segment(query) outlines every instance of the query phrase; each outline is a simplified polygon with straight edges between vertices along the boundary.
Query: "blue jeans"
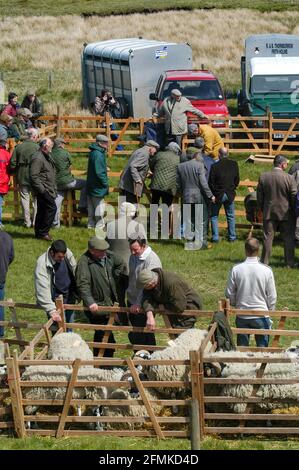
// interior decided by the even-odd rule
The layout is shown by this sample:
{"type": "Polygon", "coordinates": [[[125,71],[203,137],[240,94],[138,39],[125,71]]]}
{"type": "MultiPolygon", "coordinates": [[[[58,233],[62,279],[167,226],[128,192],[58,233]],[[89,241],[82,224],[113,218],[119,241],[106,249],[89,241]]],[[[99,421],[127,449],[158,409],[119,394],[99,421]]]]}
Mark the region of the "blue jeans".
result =
{"type": "MultiPolygon", "coordinates": [[[[236,328],[257,329],[271,329],[271,323],[270,318],[261,317],[259,318],[255,318],[249,319],[236,316],[236,328]]],[[[255,339],[257,347],[268,347],[269,343],[269,335],[255,335],[255,339]]],[[[249,346],[249,342],[250,336],[249,334],[237,334],[237,346],[249,346]]]]}
{"type": "MultiPolygon", "coordinates": [[[[5,283],[0,283],[0,301],[4,300],[5,294],[5,283]]],[[[4,321],[4,307],[0,306],[0,321],[4,321]]],[[[0,337],[1,339],[4,335],[4,327],[2,326],[0,326],[0,337]]]]}
{"type": "Polygon", "coordinates": [[[212,236],[212,240],[216,243],[219,239],[218,224],[218,218],[220,209],[223,203],[225,211],[227,221],[228,225],[228,239],[232,241],[232,240],[236,240],[235,221],[234,202],[229,202],[227,194],[225,192],[220,203],[211,204],[211,214],[212,236]]]}
{"type": "Polygon", "coordinates": [[[2,208],[4,201],[4,195],[2,194],[0,194],[0,226],[2,223],[2,208]]]}

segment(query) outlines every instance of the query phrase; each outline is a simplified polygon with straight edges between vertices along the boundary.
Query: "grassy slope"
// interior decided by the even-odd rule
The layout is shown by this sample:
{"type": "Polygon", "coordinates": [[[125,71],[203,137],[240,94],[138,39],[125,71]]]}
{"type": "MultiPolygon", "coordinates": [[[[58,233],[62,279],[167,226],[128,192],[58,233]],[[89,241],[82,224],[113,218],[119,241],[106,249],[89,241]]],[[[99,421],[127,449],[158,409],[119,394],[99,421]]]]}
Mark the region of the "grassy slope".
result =
{"type": "MultiPolygon", "coordinates": [[[[115,14],[121,14],[144,11],[149,12],[170,9],[189,9],[200,8],[204,9],[221,8],[229,9],[242,8],[247,8],[249,5],[247,0],[163,0],[163,2],[156,0],[112,0],[108,2],[104,0],[79,1],[63,0],[59,2],[50,2],[46,0],[12,0],[8,3],[1,0],[1,16],[10,16],[13,11],[14,16],[23,15],[53,15],[58,16],[62,14],[83,14],[87,15],[96,14],[102,15],[115,14]]],[[[269,11],[274,10],[278,11],[291,10],[298,10],[299,6],[297,0],[271,0],[267,1],[261,0],[256,0],[250,4],[251,8],[261,11],[269,11]]]]}

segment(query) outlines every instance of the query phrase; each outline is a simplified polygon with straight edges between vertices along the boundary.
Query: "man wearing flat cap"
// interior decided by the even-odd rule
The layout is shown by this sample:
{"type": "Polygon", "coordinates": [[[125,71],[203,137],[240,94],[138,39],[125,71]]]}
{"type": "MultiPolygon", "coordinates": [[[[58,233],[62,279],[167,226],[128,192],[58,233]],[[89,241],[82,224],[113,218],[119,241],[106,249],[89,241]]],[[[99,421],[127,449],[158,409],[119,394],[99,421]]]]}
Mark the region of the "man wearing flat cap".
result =
{"type": "Polygon", "coordinates": [[[13,118],[12,124],[11,127],[11,132],[13,133],[14,137],[17,141],[22,141],[26,139],[27,138],[26,131],[28,129],[32,127],[32,123],[31,120],[32,114],[30,110],[26,108],[18,108],[17,111],[17,116],[13,118]]]}
{"type": "Polygon", "coordinates": [[[203,306],[200,298],[196,291],[192,288],[181,278],[177,274],[173,272],[166,271],[160,268],[156,268],[151,270],[142,270],[139,274],[137,280],[137,287],[143,290],[142,307],[147,317],[147,327],[152,330],[155,330],[154,310],[161,306],[166,310],[174,314],[169,316],[170,325],[174,328],[184,328],[188,329],[194,326],[196,319],[192,316],[184,316],[180,315],[186,310],[200,310],[203,306]]]}
{"type": "Polygon", "coordinates": [[[56,171],[57,196],[55,201],[57,209],[53,225],[58,229],[60,226],[60,215],[61,207],[64,197],[64,192],[70,189],[73,190],[80,190],[80,197],[78,209],[79,211],[83,212],[87,210],[86,185],[86,180],[82,179],[75,179],[71,172],[72,163],[70,154],[65,147],[66,141],[62,138],[56,138],[54,141],[54,145],[52,151],[52,158],[54,162],[56,171]]]}
{"type": "Polygon", "coordinates": [[[158,151],[160,147],[158,143],[152,140],[148,140],[143,147],[134,151],[129,160],[121,175],[119,186],[120,190],[120,195],[125,197],[127,202],[134,203],[138,203],[139,199],[142,195],[144,187],[144,183],[149,170],[149,159],[158,151]]]}
{"type": "Polygon", "coordinates": [[[94,143],[89,146],[90,154],[89,152],[86,186],[87,197],[88,219],[87,228],[93,229],[96,228],[103,228],[104,226],[103,218],[104,214],[104,198],[109,192],[106,158],[106,153],[109,141],[109,140],[104,134],[97,134],[95,143],[94,143]]]}
{"type": "MultiPolygon", "coordinates": [[[[107,325],[109,318],[109,314],[99,310],[99,306],[111,306],[118,301],[119,284],[122,276],[126,268],[122,260],[110,251],[108,251],[109,245],[106,240],[96,237],[92,237],[88,242],[88,249],[81,257],[78,263],[76,273],[76,283],[79,294],[83,301],[84,306],[86,307],[85,313],[91,324],[103,325],[107,325]]],[[[94,342],[101,342],[106,331],[96,330],[94,337],[94,342]]],[[[104,352],[104,357],[113,357],[114,349],[106,349],[104,352]]],[[[116,343],[112,331],[109,336],[108,343],[116,343]]],[[[98,355],[99,349],[94,347],[94,356],[98,355]]]]}
{"type": "Polygon", "coordinates": [[[181,147],[183,136],[188,133],[187,118],[187,111],[197,116],[202,119],[208,119],[206,115],[201,111],[193,106],[190,101],[190,100],[183,96],[180,90],[176,89],[172,89],[170,97],[165,98],[161,106],[158,111],[158,117],[165,117],[165,130],[169,141],[174,140],[181,147]]]}

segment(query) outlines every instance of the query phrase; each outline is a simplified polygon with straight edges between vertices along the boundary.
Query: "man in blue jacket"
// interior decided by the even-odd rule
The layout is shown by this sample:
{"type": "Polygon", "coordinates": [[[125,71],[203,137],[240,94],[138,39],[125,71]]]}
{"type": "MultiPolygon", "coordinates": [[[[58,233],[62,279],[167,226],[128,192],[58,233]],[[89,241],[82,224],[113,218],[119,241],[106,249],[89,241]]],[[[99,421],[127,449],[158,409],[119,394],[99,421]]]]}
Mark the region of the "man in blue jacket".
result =
{"type": "Polygon", "coordinates": [[[91,229],[104,227],[103,217],[104,213],[104,197],[108,194],[109,190],[106,160],[106,152],[109,140],[105,135],[101,134],[96,136],[96,142],[90,145],[90,150],[88,166],[86,186],[88,213],[88,223],[87,227],[91,229]]]}

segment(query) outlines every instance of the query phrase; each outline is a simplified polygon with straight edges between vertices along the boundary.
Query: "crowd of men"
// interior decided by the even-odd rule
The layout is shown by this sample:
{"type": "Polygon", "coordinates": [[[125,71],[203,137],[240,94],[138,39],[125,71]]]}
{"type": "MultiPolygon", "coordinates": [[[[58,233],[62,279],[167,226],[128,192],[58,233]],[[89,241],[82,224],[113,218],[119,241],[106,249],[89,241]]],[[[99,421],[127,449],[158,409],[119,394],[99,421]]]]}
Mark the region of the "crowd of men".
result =
{"type": "MultiPolygon", "coordinates": [[[[119,190],[124,201],[120,206],[118,219],[105,225],[105,198],[109,192],[109,182],[106,159],[108,138],[100,132],[89,148],[86,180],[74,178],[71,172],[71,159],[63,138],[39,140],[38,128],[34,127],[34,119],[41,115],[41,104],[33,92],[29,91],[23,102],[24,108],[18,107],[16,94],[9,94],[9,103],[2,111],[0,129],[0,223],[2,227],[2,210],[3,199],[9,188],[10,175],[15,174],[21,198],[25,228],[34,226],[35,238],[53,242],[50,248],[38,258],[35,274],[36,301],[55,322],[62,320],[55,306],[55,299],[61,294],[68,305],[82,299],[87,319],[94,324],[107,324],[108,316],[103,307],[112,306],[116,303],[129,308],[129,315],[119,315],[118,322],[147,328],[150,332],[128,334],[132,344],[155,345],[155,309],[162,305],[170,314],[170,324],[176,328],[193,328],[195,317],[179,315],[185,310],[201,309],[202,304],[198,294],[179,275],[164,270],[160,259],[148,244],[145,227],[135,219],[140,200],[146,188],[146,180],[149,176],[152,204],[162,203],[169,207],[179,197],[184,211],[188,207],[189,227],[181,226],[187,250],[209,249],[208,232],[211,224],[211,243],[219,243],[218,219],[220,208],[224,207],[228,225],[228,242],[235,242],[236,237],[234,200],[240,177],[237,161],[231,159],[217,130],[208,124],[187,124],[187,112],[192,112],[202,118],[207,118],[176,90],[172,90],[171,96],[164,100],[158,114],[165,116],[165,129],[168,141],[164,150],[154,139],[148,139],[131,155],[120,177],[119,190]],[[61,206],[65,190],[80,190],[79,210],[88,214],[87,227],[105,235],[89,239],[87,250],[77,262],[63,240],[53,240],[50,234],[51,227],[59,228],[61,206]],[[6,143],[12,124],[18,132],[19,142],[12,155],[6,150],[6,143]],[[183,134],[195,139],[184,152],[181,147],[183,134]],[[33,200],[34,212],[30,214],[30,194],[33,200]]],[[[295,216],[295,203],[298,190],[296,179],[299,168],[298,162],[286,173],[287,161],[283,155],[276,155],[272,170],[261,175],[257,189],[257,203],[263,215],[264,240],[261,263],[258,259],[259,242],[251,237],[245,242],[246,261],[231,270],[226,291],[228,297],[236,308],[267,311],[275,308],[276,296],[275,284],[272,271],[268,266],[275,232],[280,231],[284,243],[286,267],[295,268],[295,233],[298,238],[298,223],[295,216]]],[[[8,234],[0,231],[0,300],[4,298],[5,281],[8,268],[13,259],[13,244],[8,234]]],[[[270,328],[270,317],[251,316],[237,317],[237,326],[251,328],[270,328]]],[[[257,344],[267,347],[268,335],[257,336],[257,344]]],[[[238,345],[248,345],[248,335],[238,335],[238,345]]],[[[105,331],[96,330],[95,341],[101,341],[105,331]]],[[[67,322],[73,322],[74,311],[66,311],[67,322]]],[[[114,349],[106,348],[104,356],[113,356],[114,349]]],[[[108,342],[113,344],[116,340],[111,332],[108,342]]],[[[0,308],[0,321],[4,310],[0,308]]]]}

